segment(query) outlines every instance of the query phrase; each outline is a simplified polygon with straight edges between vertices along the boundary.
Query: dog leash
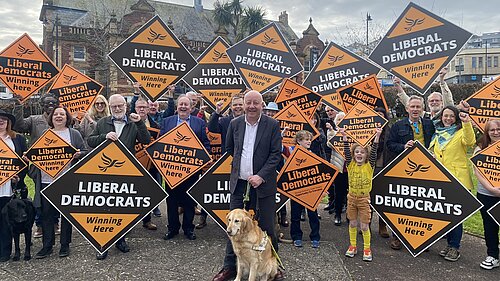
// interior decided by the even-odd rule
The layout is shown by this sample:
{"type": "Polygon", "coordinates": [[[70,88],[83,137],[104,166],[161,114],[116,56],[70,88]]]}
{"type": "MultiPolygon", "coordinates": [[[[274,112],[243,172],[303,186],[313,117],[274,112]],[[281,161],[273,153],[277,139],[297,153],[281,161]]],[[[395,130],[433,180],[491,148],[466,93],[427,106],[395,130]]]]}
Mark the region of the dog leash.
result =
{"type": "MultiPolygon", "coordinates": [[[[266,236],[267,242],[269,242],[270,243],[273,255],[276,259],[278,263],[279,267],[285,270],[285,268],[277,252],[274,247],[270,237],[269,237],[266,232],[266,236]]],[[[247,183],[246,190],[243,201],[244,205],[245,210],[246,209],[247,205],[250,201],[250,193],[251,187],[250,183],[247,183]]],[[[257,203],[256,210],[258,207],[258,201],[257,199],[257,203]]],[[[257,210],[255,212],[257,215],[257,210]]]]}

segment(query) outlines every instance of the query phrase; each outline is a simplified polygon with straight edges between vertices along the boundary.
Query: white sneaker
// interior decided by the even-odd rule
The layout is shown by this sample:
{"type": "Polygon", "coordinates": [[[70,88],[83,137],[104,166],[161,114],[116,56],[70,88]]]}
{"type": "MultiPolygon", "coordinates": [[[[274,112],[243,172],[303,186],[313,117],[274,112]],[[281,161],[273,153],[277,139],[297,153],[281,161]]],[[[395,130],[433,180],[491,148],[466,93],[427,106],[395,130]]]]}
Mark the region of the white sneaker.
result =
{"type": "Polygon", "coordinates": [[[481,262],[480,267],[484,269],[490,270],[492,269],[500,266],[499,260],[493,257],[489,256],[485,258],[485,260],[481,262]]]}

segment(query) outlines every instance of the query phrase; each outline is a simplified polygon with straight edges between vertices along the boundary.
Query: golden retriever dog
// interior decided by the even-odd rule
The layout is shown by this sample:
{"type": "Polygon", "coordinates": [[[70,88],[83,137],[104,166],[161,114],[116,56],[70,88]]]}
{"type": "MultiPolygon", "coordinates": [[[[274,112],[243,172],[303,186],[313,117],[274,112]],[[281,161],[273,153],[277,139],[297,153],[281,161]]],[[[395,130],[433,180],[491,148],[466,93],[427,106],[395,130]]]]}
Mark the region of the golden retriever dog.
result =
{"type": "Polygon", "coordinates": [[[241,281],[243,275],[249,274],[248,280],[253,281],[258,280],[262,281],[273,280],[278,271],[278,264],[276,258],[273,256],[271,240],[252,218],[248,211],[241,209],[233,209],[227,216],[227,233],[232,243],[234,251],[237,257],[237,275],[234,281],[241,281]]]}

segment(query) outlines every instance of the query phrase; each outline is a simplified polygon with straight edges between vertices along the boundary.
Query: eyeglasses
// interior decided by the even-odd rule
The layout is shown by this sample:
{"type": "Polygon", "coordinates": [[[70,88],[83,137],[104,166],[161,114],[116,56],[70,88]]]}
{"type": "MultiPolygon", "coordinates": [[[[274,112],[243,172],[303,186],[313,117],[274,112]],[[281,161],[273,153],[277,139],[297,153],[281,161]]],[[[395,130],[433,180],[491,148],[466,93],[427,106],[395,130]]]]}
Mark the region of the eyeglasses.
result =
{"type": "Polygon", "coordinates": [[[105,106],[105,103],[103,102],[95,102],[95,105],[98,106],[105,106]]]}
{"type": "Polygon", "coordinates": [[[1,118],[0,116],[0,122],[6,122],[10,119],[6,118],[1,118]]]}
{"type": "Polygon", "coordinates": [[[122,104],[114,105],[110,105],[110,108],[113,109],[120,109],[124,108],[125,104],[123,102],[122,104]]]}

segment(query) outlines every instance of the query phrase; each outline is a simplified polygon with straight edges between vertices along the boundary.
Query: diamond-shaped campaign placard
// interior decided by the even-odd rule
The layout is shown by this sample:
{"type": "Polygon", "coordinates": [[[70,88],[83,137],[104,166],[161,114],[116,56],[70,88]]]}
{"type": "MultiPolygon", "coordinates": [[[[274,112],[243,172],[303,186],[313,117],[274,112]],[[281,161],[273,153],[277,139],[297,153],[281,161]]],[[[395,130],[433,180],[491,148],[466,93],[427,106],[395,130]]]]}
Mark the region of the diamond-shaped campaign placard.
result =
{"type": "Polygon", "coordinates": [[[23,103],[34,93],[43,87],[59,73],[59,69],[29,36],[25,33],[6,48],[0,54],[0,80],[14,93],[20,97],[20,101],[23,103]]]}
{"type": "Polygon", "coordinates": [[[372,74],[378,74],[379,68],[348,50],[332,42],[331,41],[319,59],[318,62],[310,72],[303,84],[306,87],[323,96],[323,102],[338,111],[344,111],[341,100],[337,93],[337,90],[344,87],[361,80],[372,74]]]}
{"type": "Polygon", "coordinates": [[[283,78],[289,78],[294,76],[303,70],[303,67],[288,44],[278,27],[276,23],[272,22],[230,48],[226,52],[234,66],[238,70],[246,85],[250,89],[259,91],[262,95],[280,84],[283,78]]]}
{"type": "Polygon", "coordinates": [[[2,186],[5,182],[9,180],[16,175],[21,171],[27,167],[26,163],[4,142],[2,138],[0,138],[0,186],[2,186]]]}
{"type": "Polygon", "coordinates": [[[161,19],[158,15],[156,15],[124,41],[109,54],[110,59],[115,63],[118,68],[122,70],[127,77],[134,82],[140,82],[141,86],[141,90],[150,100],[155,101],[168,91],[168,86],[176,83],[190,70],[196,65],[196,62],[190,53],[175,35],[161,19]]]}
{"type": "Polygon", "coordinates": [[[487,211],[488,213],[499,226],[500,226],[500,202],[498,202],[487,211]]]}
{"type": "Polygon", "coordinates": [[[230,60],[226,53],[229,44],[221,37],[217,37],[206,50],[202,53],[198,59],[198,63],[183,79],[187,84],[197,92],[201,93],[203,98],[211,108],[215,110],[218,102],[223,101],[223,106],[221,112],[225,112],[230,105],[232,97],[237,94],[244,91],[246,87],[236,68],[232,65],[230,60]]]}
{"type": "Polygon", "coordinates": [[[478,169],[481,174],[491,185],[495,187],[500,186],[500,141],[497,141],[486,148],[478,152],[470,159],[473,165],[478,169]]]}
{"type": "Polygon", "coordinates": [[[359,100],[351,109],[342,120],[339,124],[339,128],[345,128],[346,134],[359,144],[364,147],[375,137],[377,127],[378,128],[383,128],[388,122],[388,120],[381,116],[370,107],[359,100]]]}
{"type": "Polygon", "coordinates": [[[87,112],[92,105],[96,97],[102,91],[103,87],[100,83],[82,73],[70,65],[66,64],[61,71],[48,91],[59,97],[58,98],[60,105],[67,108],[73,116],[79,119],[83,118],[83,114],[77,114],[87,112]]]}
{"type": "Polygon", "coordinates": [[[46,197],[51,203],[91,244],[98,252],[102,253],[107,250],[119,239],[125,235],[150,212],[165,199],[167,195],[164,190],[142,166],[120,141],[106,140],[42,191],[42,195],[46,197]]]}
{"type": "MultiPolygon", "coordinates": [[[[230,180],[232,156],[226,153],[217,161],[208,170],[187,192],[190,197],[207,212],[224,231],[226,230],[227,222],[226,216],[230,211],[230,180]]],[[[289,198],[279,193],[276,193],[276,213],[285,205],[289,198]]]]}
{"type": "Polygon", "coordinates": [[[337,168],[332,164],[311,152],[297,145],[292,154],[287,160],[279,174],[277,183],[278,191],[311,211],[315,211],[320,203],[327,189],[330,187],[338,173],[337,168]]]}
{"type": "Polygon", "coordinates": [[[298,131],[305,130],[310,131],[313,135],[313,139],[317,138],[320,134],[319,132],[309,119],[304,115],[298,106],[294,103],[290,103],[272,117],[279,122],[282,133],[282,142],[284,145],[288,145],[292,146],[296,144],[294,140],[295,136],[298,131]]]}
{"type": "Polygon", "coordinates": [[[379,173],[373,180],[371,195],[371,205],[378,214],[390,227],[412,255],[416,256],[434,243],[481,208],[482,204],[440,163],[436,160],[422,144],[416,141],[413,146],[403,152],[379,173]]]}
{"type": "Polygon", "coordinates": [[[168,132],[146,147],[147,152],[155,166],[159,170],[169,187],[173,189],[186,180],[192,175],[199,171],[211,161],[210,155],[196,135],[187,123],[183,122],[168,132]]]}
{"type": "MultiPolygon", "coordinates": [[[[343,137],[340,132],[337,132],[337,134],[329,140],[330,144],[332,145],[334,150],[338,153],[345,159],[344,143],[343,138],[343,137]]],[[[351,137],[347,136],[347,142],[349,145],[350,148],[352,145],[352,144],[356,143],[351,137]]]]}
{"type": "Polygon", "coordinates": [[[367,105],[374,109],[378,107],[383,108],[389,113],[389,110],[386,102],[385,97],[380,87],[377,77],[374,75],[370,75],[364,79],[354,83],[346,87],[339,89],[338,93],[343,103],[344,108],[346,112],[350,111],[353,106],[359,101],[363,102],[367,105]]]}
{"type": "Polygon", "coordinates": [[[77,150],[72,145],[62,138],[51,129],[46,130],[30,148],[26,153],[26,157],[37,167],[42,171],[46,173],[51,177],[54,178],[70,164],[77,150]]]}
{"type": "Polygon", "coordinates": [[[420,93],[425,93],[435,80],[439,74],[441,68],[447,65],[460,50],[464,44],[468,41],[472,34],[467,31],[411,2],[410,2],[406,8],[370,55],[369,58],[385,69],[398,77],[420,93]]]}
{"type": "Polygon", "coordinates": [[[489,83],[465,100],[470,104],[469,113],[471,118],[477,125],[479,129],[483,132],[486,124],[489,119],[500,119],[500,76],[493,81],[489,83]]]}
{"type": "Polygon", "coordinates": [[[211,156],[213,161],[216,161],[221,158],[222,154],[222,136],[220,133],[216,133],[210,132],[207,127],[206,134],[207,132],[207,138],[209,139],[210,145],[211,150],[210,153],[211,156]]]}
{"type": "Polygon", "coordinates": [[[304,115],[309,119],[311,119],[320,103],[322,96],[303,86],[290,79],[285,79],[282,84],[275,99],[275,101],[280,109],[281,109],[291,103],[295,103],[301,110],[304,115]]]}
{"type": "MultiPolygon", "coordinates": [[[[141,143],[136,140],[135,147],[135,156],[136,158],[141,164],[145,169],[149,171],[153,164],[145,149],[148,145],[146,144],[141,143]]],[[[149,131],[151,138],[151,142],[152,142],[159,137],[160,131],[159,129],[155,128],[148,127],[147,130],[149,131]]]]}

